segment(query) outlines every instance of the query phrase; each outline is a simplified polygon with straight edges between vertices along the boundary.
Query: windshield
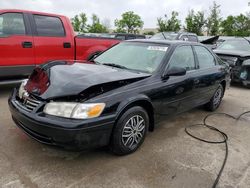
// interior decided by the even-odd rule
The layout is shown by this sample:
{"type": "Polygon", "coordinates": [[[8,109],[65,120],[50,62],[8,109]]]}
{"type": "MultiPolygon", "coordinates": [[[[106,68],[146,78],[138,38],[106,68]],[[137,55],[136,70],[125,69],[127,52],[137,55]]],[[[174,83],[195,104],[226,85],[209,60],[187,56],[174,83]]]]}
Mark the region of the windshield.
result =
{"type": "Polygon", "coordinates": [[[93,60],[98,63],[125,69],[129,69],[148,73],[153,73],[157,68],[161,62],[168,48],[168,46],[160,44],[144,43],[129,42],[125,42],[117,45],[108,50],[93,60]]]}
{"type": "Polygon", "coordinates": [[[151,37],[151,39],[160,40],[176,40],[176,39],[178,35],[177,33],[165,32],[161,32],[163,33],[158,33],[151,37]]]}
{"type": "Polygon", "coordinates": [[[217,49],[222,50],[230,50],[245,51],[250,51],[250,43],[246,40],[228,40],[224,41],[221,45],[219,45],[217,49]]]}

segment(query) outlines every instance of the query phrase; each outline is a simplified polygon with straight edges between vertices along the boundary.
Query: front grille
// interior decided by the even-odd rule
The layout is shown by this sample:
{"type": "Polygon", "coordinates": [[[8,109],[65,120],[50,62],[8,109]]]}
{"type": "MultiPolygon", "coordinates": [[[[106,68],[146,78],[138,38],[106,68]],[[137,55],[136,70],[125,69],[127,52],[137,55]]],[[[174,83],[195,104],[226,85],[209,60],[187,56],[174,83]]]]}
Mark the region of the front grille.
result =
{"type": "Polygon", "coordinates": [[[40,101],[39,101],[33,97],[32,96],[28,96],[28,97],[23,98],[20,102],[23,107],[28,111],[33,111],[36,107],[37,109],[38,105],[42,102],[40,101]]]}

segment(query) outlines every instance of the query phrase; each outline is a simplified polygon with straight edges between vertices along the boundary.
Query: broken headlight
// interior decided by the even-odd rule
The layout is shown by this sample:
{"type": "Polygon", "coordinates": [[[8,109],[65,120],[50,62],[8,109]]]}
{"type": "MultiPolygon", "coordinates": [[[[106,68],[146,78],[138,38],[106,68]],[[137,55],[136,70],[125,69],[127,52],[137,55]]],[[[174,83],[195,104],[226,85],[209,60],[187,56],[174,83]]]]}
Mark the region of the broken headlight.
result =
{"type": "Polygon", "coordinates": [[[226,59],[226,61],[229,65],[234,66],[235,66],[237,61],[238,61],[238,58],[237,57],[233,57],[233,58],[226,59]]]}
{"type": "Polygon", "coordinates": [[[105,107],[105,104],[103,103],[89,103],[83,104],[85,103],[66,102],[51,102],[47,104],[46,104],[43,111],[44,111],[44,113],[51,115],[63,117],[75,119],[87,119],[97,117],[102,113],[105,107]]]}
{"type": "Polygon", "coordinates": [[[28,80],[26,79],[24,80],[23,80],[19,88],[18,92],[18,96],[21,100],[23,96],[26,91],[25,88],[24,88],[27,83],[28,80]]]}
{"type": "Polygon", "coordinates": [[[242,66],[250,66],[250,59],[246,59],[248,60],[243,61],[242,66]]]}

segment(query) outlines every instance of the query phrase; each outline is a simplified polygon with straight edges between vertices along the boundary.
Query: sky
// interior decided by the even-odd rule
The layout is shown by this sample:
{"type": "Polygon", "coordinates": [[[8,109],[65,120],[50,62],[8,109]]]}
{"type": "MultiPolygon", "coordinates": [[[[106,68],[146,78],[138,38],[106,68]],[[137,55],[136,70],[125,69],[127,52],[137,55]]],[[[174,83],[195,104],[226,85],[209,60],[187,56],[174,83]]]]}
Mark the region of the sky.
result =
{"type": "MultiPolygon", "coordinates": [[[[133,11],[139,15],[140,15],[144,23],[144,28],[157,28],[156,21],[158,17],[162,17],[166,14],[170,15],[173,10],[179,12],[179,19],[184,23],[185,18],[191,8],[196,11],[200,10],[205,11],[206,16],[209,12],[209,8],[212,4],[213,0],[154,0],[149,1],[145,0],[77,0],[0,0],[0,9],[19,9],[32,10],[53,13],[62,14],[72,18],[73,16],[82,12],[86,13],[89,19],[93,13],[97,14],[101,19],[101,20],[106,22],[110,22],[111,27],[113,27],[113,23],[116,18],[120,18],[122,13],[128,11],[133,11]]],[[[250,6],[248,6],[248,2],[250,2],[250,0],[216,0],[217,4],[221,5],[221,16],[225,17],[229,15],[237,15],[243,13],[250,12],[250,6]]]]}

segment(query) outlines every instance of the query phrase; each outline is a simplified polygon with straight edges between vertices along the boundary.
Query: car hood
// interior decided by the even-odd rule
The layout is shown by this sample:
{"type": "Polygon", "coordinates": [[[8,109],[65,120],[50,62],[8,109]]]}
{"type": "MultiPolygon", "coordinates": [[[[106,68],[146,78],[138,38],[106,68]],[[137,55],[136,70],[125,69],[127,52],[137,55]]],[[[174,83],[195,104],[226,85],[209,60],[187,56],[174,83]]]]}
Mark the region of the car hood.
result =
{"type": "Polygon", "coordinates": [[[217,49],[219,50],[215,49],[217,50],[213,50],[217,55],[221,55],[236,56],[243,57],[250,56],[250,52],[246,51],[229,50],[221,50],[217,49]]]}
{"type": "Polygon", "coordinates": [[[104,92],[112,90],[122,86],[142,79],[150,76],[150,74],[144,73],[134,72],[129,70],[116,68],[108,66],[103,65],[99,65],[87,63],[69,63],[61,62],[63,63],[54,62],[54,64],[47,65],[42,67],[36,68],[31,75],[25,87],[27,91],[31,94],[35,96],[46,100],[51,99],[65,97],[77,96],[81,95],[86,97],[95,96],[104,92]]]}

